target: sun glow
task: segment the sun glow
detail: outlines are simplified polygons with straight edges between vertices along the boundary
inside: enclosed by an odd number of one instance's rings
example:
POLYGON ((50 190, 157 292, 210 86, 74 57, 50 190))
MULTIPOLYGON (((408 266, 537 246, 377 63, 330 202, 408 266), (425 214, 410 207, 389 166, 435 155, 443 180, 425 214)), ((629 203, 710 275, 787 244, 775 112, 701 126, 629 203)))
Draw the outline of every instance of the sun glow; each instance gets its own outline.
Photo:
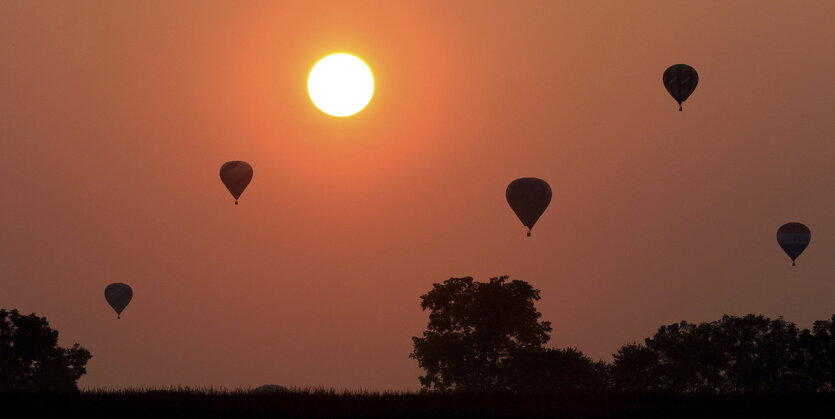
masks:
POLYGON ((316 63, 310 73, 308 80, 308 89, 310 97, 316 107, 328 114, 339 117, 350 116, 360 111, 370 102, 374 89, 374 79, 370 69, 362 60, 350 54, 339 53, 327 56, 316 63))

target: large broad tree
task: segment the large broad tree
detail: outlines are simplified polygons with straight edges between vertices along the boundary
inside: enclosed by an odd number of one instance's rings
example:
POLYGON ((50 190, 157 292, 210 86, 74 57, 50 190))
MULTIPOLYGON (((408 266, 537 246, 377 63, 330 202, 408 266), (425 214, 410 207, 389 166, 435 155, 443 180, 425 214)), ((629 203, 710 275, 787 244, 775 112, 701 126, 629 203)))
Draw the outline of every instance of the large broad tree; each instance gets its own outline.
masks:
POLYGON ((47 319, 33 314, 21 316, 17 310, 0 309, 0 391, 77 391, 77 381, 86 371, 85 367, 92 355, 77 343, 69 348, 58 347, 58 332, 50 328, 47 319))
POLYGON ((533 304, 540 299, 540 292, 525 281, 509 280, 508 276, 493 277, 487 282, 474 281, 472 277, 452 278, 440 284, 434 284, 432 290, 421 297, 421 308, 430 312, 428 326, 422 337, 413 337, 414 349, 411 355, 427 373, 419 378, 423 388, 431 390, 450 390, 479 391, 508 389, 512 377, 510 360, 513 354, 522 351, 539 351, 550 338, 550 322, 540 320, 541 316, 533 304))

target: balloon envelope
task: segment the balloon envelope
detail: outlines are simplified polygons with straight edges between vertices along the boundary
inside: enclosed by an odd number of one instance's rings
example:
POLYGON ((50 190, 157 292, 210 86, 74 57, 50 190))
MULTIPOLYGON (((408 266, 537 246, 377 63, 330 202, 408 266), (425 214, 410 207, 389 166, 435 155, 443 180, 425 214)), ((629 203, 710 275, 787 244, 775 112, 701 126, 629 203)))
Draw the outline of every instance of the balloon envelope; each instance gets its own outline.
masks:
POLYGON ((123 283, 112 283, 106 287, 104 292, 106 300, 109 304, 117 313, 117 318, 120 318, 121 313, 132 299, 132 291, 131 287, 123 283))
POLYGON ((694 91, 698 83, 698 74, 694 68, 685 64, 676 64, 669 67, 664 73, 662 79, 665 87, 670 94, 678 103, 680 107, 680 112, 682 109, 682 104, 694 91))
POLYGON ((801 223, 791 222, 779 227, 777 234, 777 240, 780 246, 791 259, 793 267, 795 264, 795 259, 803 252, 810 242, 811 234, 810 229, 801 223))
POLYGON ((220 174, 221 180, 235 199, 235 203, 236 205, 239 198, 250 182, 253 176, 253 169, 247 162, 241 161, 230 161, 223 164, 220 170, 220 174))
POLYGON ((528 236, 530 236, 530 231, 548 206, 551 200, 552 194, 550 186, 543 180, 536 178, 519 178, 510 183, 506 190, 506 198, 508 203, 520 220, 528 229, 528 236))

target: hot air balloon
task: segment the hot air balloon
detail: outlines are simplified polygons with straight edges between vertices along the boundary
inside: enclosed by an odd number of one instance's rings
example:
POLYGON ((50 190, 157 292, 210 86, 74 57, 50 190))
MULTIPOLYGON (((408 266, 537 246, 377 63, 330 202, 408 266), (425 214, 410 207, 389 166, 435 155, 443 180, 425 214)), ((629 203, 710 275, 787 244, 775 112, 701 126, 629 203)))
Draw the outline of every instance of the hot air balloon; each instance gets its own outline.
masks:
POLYGON ((805 249, 810 242, 811 237, 811 233, 808 227, 801 223, 791 222, 781 226, 778 230, 777 235, 777 240, 780 246, 784 251, 792 260, 792 266, 796 265, 795 260, 805 249))
POLYGON ((685 64, 676 64, 669 67, 663 74, 663 82, 665 87, 670 94, 678 103, 680 107, 679 111, 682 111, 682 104, 694 91, 698 83, 698 75, 695 69, 685 64))
POLYGON ((247 162, 241 161, 229 161, 222 165, 220 172, 220 176, 224 184, 235 199, 235 203, 237 206, 239 198, 250 182, 253 176, 253 169, 247 162))
POLYGON ((106 300, 109 304, 117 313, 117 319, 119 319, 122 312, 132 299, 132 291, 131 287, 123 283, 112 283, 106 287, 104 292, 106 300))
POLYGON ((506 190, 506 198, 508 203, 517 216, 528 229, 527 236, 531 236, 531 230, 536 222, 540 217, 548 206, 551 200, 552 194, 550 187, 546 181, 536 178, 519 178, 510 183, 506 190))

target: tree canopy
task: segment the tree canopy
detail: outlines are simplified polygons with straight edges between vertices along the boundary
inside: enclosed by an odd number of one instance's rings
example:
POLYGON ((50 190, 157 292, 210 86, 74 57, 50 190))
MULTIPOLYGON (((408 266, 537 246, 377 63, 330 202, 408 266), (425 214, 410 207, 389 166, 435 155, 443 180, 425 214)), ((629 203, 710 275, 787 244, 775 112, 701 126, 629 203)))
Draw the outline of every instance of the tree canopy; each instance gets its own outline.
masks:
POLYGON ((780 318, 776 319, 751 314, 743 317, 724 316, 718 321, 696 324, 685 322, 662 326, 652 338, 647 338, 644 344, 625 344, 614 356, 614 362, 611 369, 612 379, 616 389, 634 391, 649 391, 683 393, 711 393, 715 394, 738 393, 787 393, 831 391, 835 384, 835 315, 831 321, 816 321, 812 330, 800 329, 794 324, 780 318))
POLYGON ((50 328, 46 318, 33 314, 21 316, 17 310, 0 309, 0 390, 7 391, 77 391, 77 381, 86 371, 85 367, 92 355, 77 343, 69 348, 58 347, 58 332, 50 328))
POLYGON ((424 388, 438 390, 492 390, 506 388, 508 377, 508 361, 512 354, 523 349, 540 349, 550 338, 550 322, 540 321, 541 315, 534 307, 534 303, 540 299, 539 291, 524 281, 510 280, 507 276, 489 278, 489 282, 479 282, 470 277, 452 278, 440 284, 434 284, 432 290, 421 297, 421 309, 430 311, 428 326, 422 337, 413 337, 414 349, 411 355, 427 373, 419 379, 424 388))

